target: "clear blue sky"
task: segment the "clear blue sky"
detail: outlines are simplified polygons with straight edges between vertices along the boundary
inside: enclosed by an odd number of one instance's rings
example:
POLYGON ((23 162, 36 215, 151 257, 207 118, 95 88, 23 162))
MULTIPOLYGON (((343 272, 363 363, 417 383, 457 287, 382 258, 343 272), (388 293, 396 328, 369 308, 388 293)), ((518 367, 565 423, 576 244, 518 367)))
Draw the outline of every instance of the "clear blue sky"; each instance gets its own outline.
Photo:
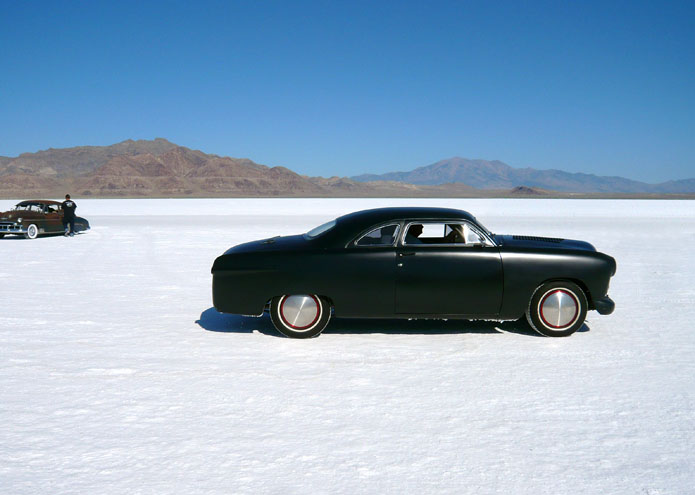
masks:
POLYGON ((553 168, 606 175, 620 175, 651 182, 695 176, 695 2, 594 2, 400 1, 90 2, 28 2, 0 0, 0 155, 9 156, 40 149, 163 137, 182 145, 221 155, 247 158, 269 165, 282 165, 304 174, 331 176, 410 169, 453 156, 502 160, 515 167, 553 168))

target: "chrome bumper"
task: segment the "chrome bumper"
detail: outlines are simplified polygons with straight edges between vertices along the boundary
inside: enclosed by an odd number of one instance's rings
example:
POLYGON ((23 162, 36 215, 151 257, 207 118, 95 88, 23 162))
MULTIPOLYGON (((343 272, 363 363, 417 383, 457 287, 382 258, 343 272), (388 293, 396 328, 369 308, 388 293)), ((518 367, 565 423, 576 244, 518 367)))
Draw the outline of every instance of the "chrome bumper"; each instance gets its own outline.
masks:
POLYGON ((23 228, 22 225, 15 224, 11 223, 0 223, 0 234, 27 234, 27 229, 23 228))

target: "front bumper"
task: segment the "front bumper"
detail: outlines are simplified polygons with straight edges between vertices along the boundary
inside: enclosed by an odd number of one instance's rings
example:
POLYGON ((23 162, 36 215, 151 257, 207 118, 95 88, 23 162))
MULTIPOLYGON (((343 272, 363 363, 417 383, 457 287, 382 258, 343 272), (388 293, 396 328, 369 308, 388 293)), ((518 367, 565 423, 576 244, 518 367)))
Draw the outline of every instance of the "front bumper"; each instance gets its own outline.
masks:
POLYGON ((597 312, 602 315, 608 315, 612 313, 615 308, 615 304, 613 300, 607 295, 594 301, 597 312))
POLYGON ((10 223, 4 222, 0 224, 0 234, 4 234, 8 235, 13 234, 26 234, 28 230, 20 224, 10 223))

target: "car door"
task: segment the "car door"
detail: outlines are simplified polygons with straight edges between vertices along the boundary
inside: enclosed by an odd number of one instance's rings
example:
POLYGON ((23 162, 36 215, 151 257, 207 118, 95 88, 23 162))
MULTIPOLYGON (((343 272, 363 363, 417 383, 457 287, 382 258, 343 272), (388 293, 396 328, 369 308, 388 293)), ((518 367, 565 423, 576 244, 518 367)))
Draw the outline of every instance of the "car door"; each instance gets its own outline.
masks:
POLYGON ((43 205, 39 203, 30 203, 27 207, 26 211, 22 216, 25 227, 32 224, 36 225, 38 228, 40 233, 46 232, 46 226, 45 217, 43 209, 43 205))
POLYGON ((321 256, 327 264, 326 271, 332 281, 331 287, 325 291, 334 299, 336 316, 359 317, 394 317, 394 307, 396 256, 395 247, 401 225, 395 221, 386 224, 374 226, 351 242, 346 248, 321 256))
POLYGON ((44 223, 46 232, 59 232, 63 231, 62 220, 62 213, 58 205, 47 205, 44 209, 44 216, 45 214, 44 223))
POLYGON ((503 280, 502 265, 499 248, 470 222, 445 220, 441 221, 414 221, 407 224, 396 251, 396 270, 395 309, 397 314, 426 315, 451 315, 493 317, 499 313, 502 299, 503 280), (421 225, 421 235, 416 232, 421 225))

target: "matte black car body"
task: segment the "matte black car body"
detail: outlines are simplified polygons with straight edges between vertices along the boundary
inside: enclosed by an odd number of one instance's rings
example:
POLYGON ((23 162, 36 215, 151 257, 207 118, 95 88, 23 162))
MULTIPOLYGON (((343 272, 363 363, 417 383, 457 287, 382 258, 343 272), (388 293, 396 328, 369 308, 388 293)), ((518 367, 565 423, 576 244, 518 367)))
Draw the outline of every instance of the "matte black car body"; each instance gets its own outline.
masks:
MULTIPOLYGON (((19 202, 12 210, 0 213, 0 239, 6 235, 22 235, 29 238, 34 238, 40 235, 63 233, 64 229, 63 222, 63 213, 60 202, 49 200, 27 200, 19 202)), ((75 217, 75 232, 81 232, 91 229, 88 221, 81 217, 75 217)))
POLYGON ((356 212, 338 218, 331 229, 313 239, 303 235, 272 238, 234 246, 216 259, 213 266, 213 304, 219 312, 259 316, 272 298, 288 294, 313 294, 323 296, 333 308, 335 316, 350 318, 444 318, 515 320, 527 313, 533 293, 545 283, 564 279, 579 286, 586 296, 588 309, 596 309, 605 314, 612 312, 614 306, 607 294, 610 280, 617 268, 613 257, 598 252, 586 241, 492 234, 467 212, 453 209, 427 208, 383 208, 356 212), (405 230, 411 222, 460 222, 468 224, 480 234, 481 242, 474 245, 404 245, 405 230), (395 223, 400 226, 393 246, 357 246, 356 241, 376 227, 395 223))

